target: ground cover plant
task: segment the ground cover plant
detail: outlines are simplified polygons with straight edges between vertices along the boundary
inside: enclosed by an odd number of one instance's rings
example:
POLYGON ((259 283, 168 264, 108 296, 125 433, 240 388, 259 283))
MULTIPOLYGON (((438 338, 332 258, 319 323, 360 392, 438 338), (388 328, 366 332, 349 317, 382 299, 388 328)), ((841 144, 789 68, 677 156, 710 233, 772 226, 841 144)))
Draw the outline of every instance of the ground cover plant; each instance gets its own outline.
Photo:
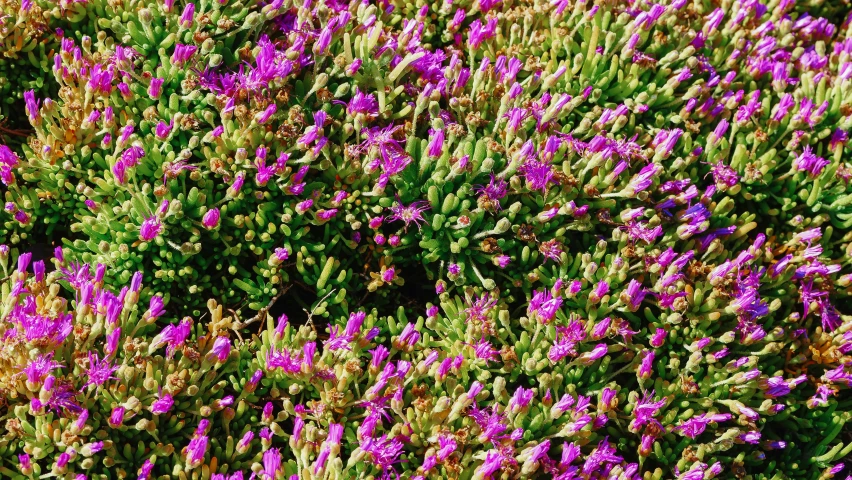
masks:
POLYGON ((727 0, 624 1, 514 0, 371 1, 313 0, 84 1, 0 0, 0 192, 0 478, 119 479, 596 479, 823 479, 852 477, 852 160, 852 8, 844 2, 727 0))

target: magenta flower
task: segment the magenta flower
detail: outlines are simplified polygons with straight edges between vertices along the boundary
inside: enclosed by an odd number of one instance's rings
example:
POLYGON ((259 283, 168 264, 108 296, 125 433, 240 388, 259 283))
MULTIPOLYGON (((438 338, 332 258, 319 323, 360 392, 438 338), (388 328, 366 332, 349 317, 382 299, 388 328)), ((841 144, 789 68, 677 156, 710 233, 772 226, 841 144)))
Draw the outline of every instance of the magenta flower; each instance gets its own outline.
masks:
POLYGON ((817 177, 830 162, 827 160, 814 154, 810 146, 805 146, 803 152, 794 160, 793 165, 798 171, 805 171, 813 177, 817 177))
POLYGON ((237 451, 241 453, 245 453, 250 446, 251 443, 255 436, 253 431, 249 430, 243 435, 239 441, 236 446, 237 451))
POLYGON ((443 128, 442 130, 432 130, 430 133, 431 138, 428 144, 427 149, 427 154, 431 157, 439 157, 442 155, 445 135, 443 128))
POLYGON ((404 444, 398 436, 388 440, 387 435, 384 435, 378 439, 368 438, 361 442, 360 448, 370 454, 369 460, 389 476, 388 470, 393 470, 392 465, 398 462, 398 458, 404 447, 404 444))
POLYGON ((162 297, 156 295, 152 296, 149 302, 149 309, 144 314, 149 318, 157 318, 161 316, 165 312, 162 297))
POLYGON ((193 55, 197 50, 198 47, 191 45, 177 44, 171 58, 172 63, 179 66, 183 66, 193 55))
POLYGON ((494 262, 499 268, 504 269, 508 266, 511 261, 510 257, 506 255, 499 255, 495 257, 494 258, 494 262))
POLYGON ((195 5, 192 3, 188 3, 185 7, 180 17, 179 23, 182 28, 190 28, 192 24, 195 11, 195 5))
POLYGON ((99 387, 109 380, 112 379, 116 379, 111 375, 120 367, 111 365, 110 361, 107 359, 99 360, 98 355, 91 352, 89 352, 89 366, 87 372, 88 380, 84 385, 84 387, 93 384, 99 387))
POLYGON ((160 220, 157 216, 153 216, 149 217, 146 217, 140 228, 140 239, 144 241, 150 241, 160 235, 164 228, 160 220))
POLYGON ((539 190, 543 192, 547 191, 548 185, 554 181, 554 173, 550 163, 530 159, 522 166, 520 170, 523 174, 528 188, 532 190, 539 190))
POLYGON ((396 277, 396 273, 394 267, 392 266, 381 272, 381 277, 382 281, 389 283, 393 281, 396 277))
POLYGON ((606 355, 608 351, 608 348, 606 344, 597 344, 591 351, 583 353, 579 356, 577 360, 582 364, 586 366, 590 366, 596 361, 606 355))
POLYGON ((430 208, 427 201, 416 201, 405 207, 398 198, 397 201, 390 209, 393 215, 388 216, 388 220, 393 221, 401 221, 405 223, 404 228, 407 230, 411 223, 415 223, 420 231, 421 226, 421 222, 426 222, 422 215, 422 214, 430 208))
POLYGON ((186 458, 187 464, 191 467, 199 466, 203 461, 207 451, 208 443, 208 436, 198 436, 191 440, 186 450, 186 458))
POLYGON ((261 473, 267 477, 264 478, 277 478, 278 473, 282 468, 282 461, 280 451, 277 449, 270 449, 265 451, 262 458, 263 469, 261 473))
POLYGON ((122 424, 124 419, 125 409, 124 407, 118 406, 113 409, 108 421, 111 427, 116 428, 122 424))
POLYGON ((543 255, 545 263, 548 260, 552 260, 557 263, 561 263, 561 255, 563 252, 563 246, 557 239, 553 239, 544 242, 539 245, 539 252, 543 255))
POLYGON ((160 97, 162 90, 162 86, 165 80, 161 78, 153 77, 150 82, 148 92, 149 96, 153 99, 157 99, 160 97))
POLYGON ((726 187, 733 187, 738 183, 739 177, 735 170, 724 164, 721 160, 712 165, 712 173, 714 181, 719 188, 726 187))
POLYGON ((227 337, 221 336, 216 338, 207 358, 213 358, 215 357, 217 361, 221 363, 225 361, 230 354, 231 348, 231 344, 227 337))
POLYGON ((355 93, 347 106, 347 113, 355 118, 360 115, 366 120, 373 120, 378 114, 378 103, 374 95, 361 92, 356 86, 355 93))
POLYGON ((35 98, 35 90, 29 90, 24 93, 25 107, 28 115, 31 122, 36 123, 40 120, 40 115, 39 106, 40 102, 35 98))
POLYGON ((45 355, 39 355, 28 363, 27 366, 21 369, 21 374, 25 375, 29 383, 37 385, 53 370, 58 368, 62 368, 61 364, 53 360, 53 352, 45 355))
POLYGON ((298 203, 295 207, 296 212, 300 214, 303 214, 312 207, 314 202, 313 199, 308 199, 298 203))
POLYGON ((160 415, 169 412, 172 408, 174 404, 173 397, 169 394, 164 394, 157 400, 153 402, 150 408, 151 413, 155 415, 160 415))
POLYGON ((172 358, 177 349, 183 347, 185 342, 191 334, 191 319, 185 319, 177 325, 171 324, 167 326, 153 339, 149 348, 154 349, 158 348, 163 345, 167 345, 167 358, 172 358))
POLYGON ((212 208, 205 213, 202 219, 203 226, 209 230, 214 229, 218 226, 220 218, 220 210, 217 208, 212 208))
POLYGON ((26 475, 29 475, 32 471, 33 467, 29 454, 23 453, 18 455, 19 467, 20 471, 26 475))
POLYGON ((529 316, 533 316, 543 323, 548 323, 554 319, 556 314, 559 310, 563 302, 562 296, 554 295, 549 290, 543 290, 534 292, 529 304, 527 312, 529 316))

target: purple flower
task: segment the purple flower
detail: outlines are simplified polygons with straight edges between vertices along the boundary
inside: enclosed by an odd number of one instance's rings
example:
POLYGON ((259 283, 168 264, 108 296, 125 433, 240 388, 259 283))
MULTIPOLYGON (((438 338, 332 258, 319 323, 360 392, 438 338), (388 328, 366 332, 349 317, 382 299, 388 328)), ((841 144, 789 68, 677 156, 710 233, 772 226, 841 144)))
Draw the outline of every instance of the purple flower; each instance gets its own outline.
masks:
POLYGON ((243 453, 248 449, 255 435, 253 431, 248 430, 241 438, 237 444, 236 448, 238 452, 243 453))
POLYGON ((621 295, 620 299, 632 312, 637 310, 647 294, 647 291, 642 287, 641 283, 634 279, 631 279, 626 289, 621 295))
POLYGON ((430 209, 428 202, 424 201, 416 201, 405 207, 398 198, 396 202, 390 209, 393 215, 388 216, 388 220, 393 221, 403 221, 405 224, 404 228, 407 229, 411 223, 414 223, 420 231, 421 222, 426 222, 422 215, 422 213, 430 209))
POLYGON ((207 358, 213 358, 214 356, 219 363, 225 362, 230 354, 231 348, 231 344, 227 337, 221 336, 216 338, 207 358))
POLYGON ((120 82, 117 87, 122 96, 126 99, 124 100, 129 100, 134 97, 133 96, 132 92, 131 92, 128 84, 124 82, 120 82))
POLYGON ((180 17, 179 21, 181 28, 189 28, 192 26, 195 9, 195 5, 192 3, 188 3, 185 7, 180 17))
POLYGON ((357 118, 360 115, 364 120, 373 120, 378 114, 378 103, 374 95, 361 92, 356 86, 355 93, 347 106, 347 114, 357 118))
POLYGON ((516 132, 522 125, 524 120, 529 117, 529 112, 525 109, 516 107, 511 109, 503 116, 508 119, 506 128, 511 132, 516 132))
POLYGON ((280 247, 275 249, 274 254, 275 258, 280 262, 282 262, 288 259, 289 257, 289 250, 286 248, 280 247))
POLYGON ((563 252, 563 246, 557 239, 552 239, 547 241, 543 242, 539 245, 539 252, 543 255, 545 263, 548 259, 554 261, 557 263, 561 263, 561 255, 563 252))
POLYGON ((650 187, 653 182, 653 179, 663 171, 663 167, 661 165, 654 163, 649 163, 648 165, 642 168, 642 170, 631 179, 627 187, 627 194, 631 196, 650 187))
POLYGON ((476 469, 475 474, 480 478, 493 478, 493 474, 499 471, 503 468, 503 462, 509 460, 498 450, 494 449, 488 451, 482 464, 476 469))
POLYGON ((510 257, 506 255, 499 255, 494 257, 494 262, 499 268, 504 269, 508 266, 511 261, 510 257))
POLYGON ((123 185, 126 181, 126 174, 128 165, 124 162, 122 160, 118 160, 113 166, 111 170, 118 184, 123 185))
POLYGON ((160 235, 164 228, 160 220, 157 216, 151 216, 144 219, 140 228, 140 238, 144 241, 150 241, 160 235))
POLYGON ((156 99, 160 97, 162 90, 162 86, 164 82, 164 79, 155 77, 151 79, 149 86, 148 93, 151 98, 156 99))
POLYGON ((267 402, 264 406, 261 417, 262 422, 267 423, 267 424, 271 422, 273 417, 272 418, 273 410, 273 406, 272 402, 267 402))
POLYGON ((31 122, 36 123, 40 120, 39 101, 36 100, 34 90, 29 90, 24 93, 25 107, 28 115, 31 122))
POLYGON ((314 202, 313 199, 308 199, 298 203, 295 207, 296 212, 300 214, 303 214, 312 207, 314 202))
POLYGON ((505 180, 498 178, 492 173, 489 184, 485 186, 478 185, 472 190, 480 196, 478 201, 480 205, 485 205, 493 209, 500 210, 501 208, 499 201, 506 196, 508 184, 505 180))
POLYGON ((657 146, 655 151, 663 157, 667 157, 671 154, 674 147, 683 132, 682 130, 677 128, 669 131, 661 130, 658 134, 653 143, 657 146))
POLYGON ((596 323, 592 329, 591 334, 591 338, 594 340, 598 340, 605 337, 609 331, 612 321, 612 317, 605 317, 596 323))
POLYGON ((177 325, 171 324, 167 326, 152 340, 150 349, 156 349, 163 345, 167 345, 167 358, 171 359, 177 349, 182 347, 191 333, 191 319, 184 319, 177 325))
POLYGON ((125 409, 124 407, 118 406, 113 409, 108 421, 111 427, 116 428, 122 425, 124 419, 125 409))
POLYGON ((711 173, 717 186, 724 186, 729 188, 735 186, 739 180, 738 173, 730 167, 726 165, 720 160, 718 162, 712 165, 711 173))
MULTIPOLYGON (((122 153, 122 160, 130 167, 138 165, 139 159, 145 155, 144 149, 141 146, 135 145, 122 153)), ((131 124, 127 124, 121 131, 118 143, 120 147, 126 145, 134 131, 134 126, 131 124)))
POLYGON ((829 145, 829 150, 835 150, 839 146, 841 147, 845 145, 848 139, 848 133, 844 130, 837 128, 833 133, 830 140, 829 145))
POLYGON ((597 345, 590 351, 584 353, 579 356, 577 360, 582 364, 586 366, 590 366, 596 361, 606 355, 608 351, 608 346, 602 343, 597 345))
MULTIPOLYGON (((496 360, 499 356, 499 351, 488 341, 484 338, 481 338, 477 343, 473 344, 474 352, 477 359, 482 359, 488 362, 496 360)), ((438 352, 435 352, 436 357, 438 352)))
POLYGON ((263 375, 263 370, 257 369, 247 382, 244 388, 250 393, 254 391, 259 383, 263 375))
POLYGON ((814 154, 809 146, 805 146, 804 151, 794 160, 793 165, 798 171, 804 171, 809 173, 813 177, 817 177, 830 162, 827 160, 814 154))
POLYGON ((444 130, 433 130, 429 132, 431 138, 427 147, 427 155, 434 158, 441 156, 443 152, 444 136, 444 130))
POLYGON ((161 317, 165 312, 162 297, 156 295, 152 296, 149 302, 149 309, 145 312, 145 316, 150 319, 155 319, 161 317))
POLYGON ((585 475, 589 475, 593 472, 597 471, 606 464, 620 463, 624 460, 622 457, 615 455, 616 449, 608 443, 608 437, 605 437, 587 458, 581 470, 585 475))
POLYGON ((806 380, 806 375, 801 376, 788 380, 784 380, 781 376, 772 377, 760 381, 759 386, 764 390, 764 395, 768 398, 776 398, 784 396, 790 393, 793 387, 806 380))
POLYGON ((532 389, 525 389, 519 386, 509 401, 506 409, 515 413, 528 407, 534 396, 534 393, 532 389))
POLYGON ((483 323, 487 322, 489 313, 498 302, 498 298, 488 293, 482 295, 466 301, 466 307, 464 311, 468 321, 483 323))
POLYGON ((19 467, 20 471, 26 475, 29 475, 32 471, 33 466, 29 454, 23 453, 18 455, 19 467))
POLYGON ((192 56, 196 52, 198 47, 191 45, 177 44, 171 58, 172 63, 179 66, 183 66, 192 56))
POLYGON ((99 360, 98 355, 91 352, 89 352, 89 366, 87 372, 88 380, 84 385, 84 387, 93 384, 99 387, 101 386, 110 379, 116 379, 111 375, 120 367, 111 365, 110 361, 107 359, 99 360))
POLYGON ((56 464, 57 469, 61 470, 66 468, 68 464, 71 459, 71 452, 75 452, 73 448, 69 448, 68 450, 59 455, 56 464))
POLYGON ((617 391, 613 389, 607 387, 602 390, 600 403, 604 411, 614 408, 617 403, 617 391))
POLYGON ((828 395, 834 395, 835 391, 826 385, 818 385, 816 392, 807 402, 808 408, 814 408, 820 406, 826 406, 828 403, 828 395))
POLYGON ((643 353, 641 362, 638 371, 638 376, 642 379, 646 379, 650 376, 654 358, 655 358, 655 354, 652 350, 647 350, 643 353))
POLYGON ((373 341, 374 338, 378 337, 382 330, 378 327, 374 327, 368 330, 366 335, 364 335, 364 340, 368 341, 369 342, 373 341))
POLYGON ((377 347, 372 350, 367 351, 372 355, 371 366, 377 368, 386 360, 390 353, 388 349, 382 345, 378 345, 377 347))
POLYGON ((267 370, 272 370, 276 368, 281 368, 286 373, 291 374, 301 372, 302 364, 298 354, 292 355, 290 351, 285 348, 280 350, 272 348, 267 356, 266 363, 267 370))
POLYGON ((474 50, 478 50, 482 43, 486 40, 495 36, 498 23, 498 18, 495 16, 488 19, 487 23, 483 23, 482 19, 474 21, 470 26, 468 37, 468 47, 474 50))
POLYGON ((602 280, 597 283, 595 287, 588 297, 589 303, 598 303, 609 291, 609 284, 604 280, 602 280))
POLYGON ((150 408, 151 413, 155 415, 160 415, 169 412, 172 408, 174 404, 173 397, 168 393, 162 396, 157 400, 153 402, 150 408))
POLYGON ((192 439, 186 449, 186 458, 187 464, 191 467, 199 466, 203 461, 207 451, 208 443, 208 436, 198 436, 192 439))
POLYGON ((713 417, 705 414, 683 421, 679 426, 673 428, 677 431, 693 440, 705 431, 712 420, 713 422, 713 417))
POLYGON ((554 173, 550 163, 530 159, 525 162, 519 171, 523 174, 528 188, 532 190, 539 190, 546 193, 548 185, 554 181, 554 173))
POLYGON ((278 473, 282 468, 282 461, 279 449, 269 449, 264 452, 262 459, 263 468, 262 473, 270 478, 277 478, 278 473))
POLYGON ((740 435, 738 439, 746 443, 753 444, 760 444, 761 433, 756 431, 751 431, 740 435))
POLYGON ((795 104, 795 101, 791 93, 786 93, 779 102, 773 109, 772 116, 772 120, 778 122, 782 121, 789 111, 795 104))
POLYGON ((404 447, 402 440, 398 436, 388 440, 387 435, 384 435, 378 439, 369 437, 362 441, 360 445, 361 449, 370 454, 368 458, 372 463, 382 470, 389 477, 388 470, 392 470, 392 465, 398 462, 398 458, 404 447))
POLYGON ((349 345, 352 341, 354 336, 346 334, 347 333, 340 334, 341 330, 340 326, 330 326, 330 332, 329 339, 324 341, 323 344, 329 351, 333 351, 341 349, 351 350, 349 345))
POLYGON ((21 374, 25 375, 29 383, 36 385, 38 385, 52 370, 63 367, 60 363, 53 361, 53 353, 43 355, 39 355, 34 359, 29 361, 26 367, 21 368, 21 374))
POLYGON ((72 432, 78 433, 84 428, 89 417, 89 412, 85 409, 80 412, 78 417, 75 421, 73 425, 72 432))
POLYGON ((421 335, 416 329, 415 325, 411 323, 407 323, 398 337, 397 341, 399 345, 404 346, 412 346, 419 342, 421 335))
POLYGON ((216 228, 218 226, 220 218, 220 210, 217 208, 212 208, 205 213, 202 219, 203 226, 209 230, 216 228))
POLYGON ((528 306, 528 315, 532 316, 534 313, 539 321, 546 324, 553 320, 563 302, 562 296, 554 296, 550 291, 544 290, 534 292, 531 300, 528 306))

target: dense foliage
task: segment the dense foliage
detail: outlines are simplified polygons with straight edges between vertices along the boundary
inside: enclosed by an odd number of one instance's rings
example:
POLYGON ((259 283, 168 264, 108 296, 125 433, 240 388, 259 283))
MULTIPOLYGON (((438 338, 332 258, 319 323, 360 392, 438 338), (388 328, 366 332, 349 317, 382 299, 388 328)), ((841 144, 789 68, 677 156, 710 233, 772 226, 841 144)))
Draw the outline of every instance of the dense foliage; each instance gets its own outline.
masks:
POLYGON ((845 2, 728 0, 617 1, 457 0, 428 3, 310 0, 86 1, 0 0, 0 178, 5 205, 0 225, 0 400, 0 478, 112 479, 515 478, 595 479, 830 478, 852 476, 852 350, 852 169, 847 132, 852 128, 852 16, 845 2))

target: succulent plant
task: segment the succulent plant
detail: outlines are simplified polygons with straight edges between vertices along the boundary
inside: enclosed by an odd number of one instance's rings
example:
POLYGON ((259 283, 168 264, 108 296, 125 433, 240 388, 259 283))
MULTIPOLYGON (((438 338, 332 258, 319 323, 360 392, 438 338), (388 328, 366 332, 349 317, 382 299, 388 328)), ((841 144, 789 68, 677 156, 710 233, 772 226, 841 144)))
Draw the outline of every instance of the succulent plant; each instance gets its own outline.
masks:
POLYGON ((3 304, 0 392, 5 398, 0 474, 13 478, 412 478, 826 478, 852 474, 849 386, 852 381, 852 227, 852 166, 846 157, 852 118, 852 45, 849 7, 840 2, 671 0, 660 3, 563 1, 393 2, 286 1, 3 3, 4 72, 26 60, 27 68, 0 85, 23 103, 2 112, 33 132, 0 148, 0 173, 6 201, 0 230, 3 304))

